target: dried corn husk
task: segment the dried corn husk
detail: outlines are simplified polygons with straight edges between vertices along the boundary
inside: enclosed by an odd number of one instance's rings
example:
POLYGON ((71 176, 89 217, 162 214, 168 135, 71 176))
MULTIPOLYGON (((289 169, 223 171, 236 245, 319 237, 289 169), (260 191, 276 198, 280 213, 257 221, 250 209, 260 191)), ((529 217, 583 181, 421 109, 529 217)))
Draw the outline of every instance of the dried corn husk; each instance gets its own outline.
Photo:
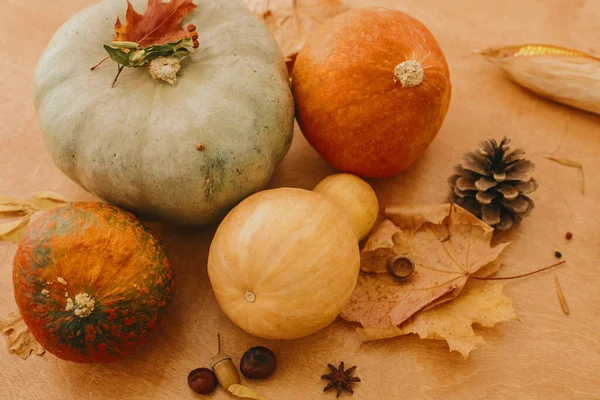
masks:
POLYGON ((516 82, 525 87, 546 98, 591 112, 600 114, 600 57, 592 54, 557 46, 535 44, 519 45, 493 49, 489 49, 480 53, 497 65, 504 71, 516 82))

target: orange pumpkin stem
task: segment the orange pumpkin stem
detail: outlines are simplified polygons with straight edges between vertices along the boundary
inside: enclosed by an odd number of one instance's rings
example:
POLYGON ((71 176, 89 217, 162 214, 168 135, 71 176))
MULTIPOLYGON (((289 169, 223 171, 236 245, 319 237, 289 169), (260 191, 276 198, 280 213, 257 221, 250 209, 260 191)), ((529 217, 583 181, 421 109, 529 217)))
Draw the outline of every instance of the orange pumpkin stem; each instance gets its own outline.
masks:
POLYGON ((422 65, 418 61, 414 60, 409 60, 401 63, 397 65, 394 71, 396 77, 403 87, 408 88, 417 86, 423 82, 424 78, 424 70, 422 65))

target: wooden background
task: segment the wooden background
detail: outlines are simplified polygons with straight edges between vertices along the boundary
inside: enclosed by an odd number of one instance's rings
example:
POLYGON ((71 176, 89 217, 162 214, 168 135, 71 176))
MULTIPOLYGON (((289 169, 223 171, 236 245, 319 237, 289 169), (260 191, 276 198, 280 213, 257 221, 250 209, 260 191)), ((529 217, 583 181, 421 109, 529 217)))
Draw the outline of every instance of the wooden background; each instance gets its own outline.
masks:
MULTIPOLYGON (((326 364, 342 361, 358 366, 357 375, 362 378, 353 399, 600 399, 600 222, 600 183, 600 117, 541 100, 507 81, 499 70, 471 52, 490 46, 536 42, 554 43, 591 51, 599 42, 600 1, 594 0, 450 0, 354 0, 346 3, 353 6, 379 5, 400 9, 424 21, 438 39, 447 56, 452 75, 453 99, 444 127, 424 157, 408 171, 397 178, 371 181, 382 203, 418 204, 444 202, 447 193, 446 178, 464 151, 474 148, 479 139, 509 135, 515 144, 525 149, 537 166, 536 176, 541 186, 534 196, 537 206, 532 216, 517 230, 499 239, 515 241, 504 254, 504 274, 519 273, 552 264, 555 249, 563 252, 567 267, 510 283, 506 288, 522 321, 507 323, 481 331, 487 342, 466 361, 458 353, 449 353, 445 342, 421 340, 414 336, 360 345, 352 325, 339 321, 311 337, 291 342, 264 341, 249 336, 229 322, 217 306, 206 276, 207 250, 215 227, 192 230, 153 225, 173 256, 178 278, 177 296, 167 322, 145 349, 129 360, 111 365, 81 365, 60 361, 49 354, 24 361, 0 347, 0 399, 198 399, 188 388, 185 380, 190 369, 206 365, 215 351, 215 335, 221 332, 226 351, 236 359, 251 345, 265 344, 278 354, 280 367, 272 379, 253 385, 271 399, 334 399, 333 393, 321 394, 326 364), (585 195, 580 195, 575 170, 545 160, 544 155, 571 158, 585 166, 587 189, 585 195), (558 275, 572 311, 570 317, 562 314, 555 291, 554 276, 558 275), (571 230, 575 238, 567 245, 563 234, 571 230)), ((53 32, 71 15, 95 0, 0 0, 0 193, 25 197, 38 190, 49 189, 79 201, 93 198, 62 175, 52 163, 43 146, 32 102, 32 73, 37 60, 53 32)), ((292 149, 277 171, 270 185, 308 188, 333 171, 318 157, 297 130, 292 149)), ((11 279, 11 263, 16 245, 0 242, 0 318, 15 310, 11 279)), ((220 389, 210 399, 229 398, 220 389)))

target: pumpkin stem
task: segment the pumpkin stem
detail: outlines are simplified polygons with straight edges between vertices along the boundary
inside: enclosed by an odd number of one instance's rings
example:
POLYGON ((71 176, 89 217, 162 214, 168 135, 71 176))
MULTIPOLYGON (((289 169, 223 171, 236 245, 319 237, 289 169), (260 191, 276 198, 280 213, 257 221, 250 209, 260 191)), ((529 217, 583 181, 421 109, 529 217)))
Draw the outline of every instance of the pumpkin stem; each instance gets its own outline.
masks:
POLYGON ((256 295, 252 291, 248 290, 244 293, 244 297, 248 302, 253 303, 256 299, 256 295))
POLYGON ((80 293, 75 296, 75 301, 71 298, 67 298, 67 303, 65 308, 66 312, 73 311, 74 315, 80 318, 85 318, 89 316, 95 308, 95 300, 90 297, 88 293, 80 293))
POLYGON ((396 77, 401 84, 403 88, 408 88, 417 86, 423 82, 425 77, 423 67, 418 61, 414 60, 409 60, 401 63, 397 65, 394 71, 396 77))

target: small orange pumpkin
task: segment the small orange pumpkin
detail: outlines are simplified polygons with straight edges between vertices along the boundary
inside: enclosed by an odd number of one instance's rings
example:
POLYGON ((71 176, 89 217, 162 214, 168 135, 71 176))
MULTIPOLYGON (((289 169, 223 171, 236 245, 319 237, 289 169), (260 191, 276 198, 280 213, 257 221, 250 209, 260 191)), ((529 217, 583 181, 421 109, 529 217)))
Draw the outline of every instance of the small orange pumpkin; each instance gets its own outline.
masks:
POLYGON ((14 260, 13 281, 16 301, 23 319, 36 340, 47 350, 62 359, 79 362, 111 362, 130 354, 146 342, 149 336, 162 322, 173 291, 173 272, 165 249, 139 220, 132 215, 114 206, 100 203, 72 203, 43 214, 32 223, 19 243, 14 260))
POLYGON ((329 164, 342 171, 366 177, 384 177, 396 175, 410 166, 421 156, 437 134, 445 117, 451 97, 451 87, 448 67, 443 53, 434 37, 422 23, 399 11, 380 8, 352 9, 330 20, 312 35, 297 57, 293 71, 292 82, 296 105, 297 118, 303 133, 309 142, 329 164))

